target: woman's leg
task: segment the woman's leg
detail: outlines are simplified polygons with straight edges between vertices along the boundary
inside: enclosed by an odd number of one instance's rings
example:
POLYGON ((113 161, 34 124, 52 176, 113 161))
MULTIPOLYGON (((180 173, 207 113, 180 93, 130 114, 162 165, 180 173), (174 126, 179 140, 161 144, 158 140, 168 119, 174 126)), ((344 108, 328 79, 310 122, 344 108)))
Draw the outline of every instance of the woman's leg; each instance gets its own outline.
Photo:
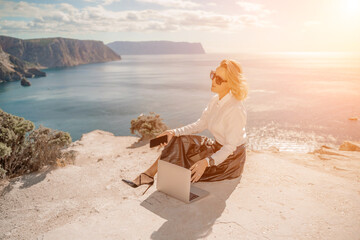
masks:
MULTIPOLYGON (((154 177, 157 172, 158 168, 158 161, 160 157, 161 153, 159 156, 153 164, 145 171, 143 172, 145 173, 152 177, 154 177)), ((133 181, 134 183, 138 185, 140 181, 140 176, 137 176, 133 181)), ((143 178, 142 181, 144 183, 150 182, 153 180, 149 178, 145 179, 143 178)), ((143 177, 144 177, 144 175, 142 175, 143 177)))
POLYGON ((154 177, 157 172, 158 168, 158 161, 160 157, 161 153, 158 158, 156 160, 145 172, 147 174, 153 177, 154 177))

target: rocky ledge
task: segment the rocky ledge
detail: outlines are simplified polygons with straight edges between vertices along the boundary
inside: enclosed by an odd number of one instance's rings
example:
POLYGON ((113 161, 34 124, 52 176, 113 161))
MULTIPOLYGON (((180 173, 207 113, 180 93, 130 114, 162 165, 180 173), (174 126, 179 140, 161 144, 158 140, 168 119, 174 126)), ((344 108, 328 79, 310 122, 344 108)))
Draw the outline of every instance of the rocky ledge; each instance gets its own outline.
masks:
POLYGON ((100 130, 95 130, 83 135, 81 139, 72 143, 69 149, 77 152, 75 164, 55 169, 44 168, 41 172, 29 174, 0 183, 0 239, 131 239, 135 236, 139 239, 240 239, 280 239, 358 239, 360 218, 360 152, 332 149, 310 154, 266 151, 262 152, 247 151, 247 158, 242 178, 213 182, 198 182, 193 185, 207 190, 211 195, 191 204, 186 204, 161 192, 156 189, 157 175, 155 175, 155 184, 143 195, 146 186, 132 188, 120 180, 123 178, 132 180, 152 164, 161 152, 158 148, 150 149, 148 144, 138 143, 139 138, 132 136, 116 136, 112 133, 100 130))
POLYGON ((46 73, 39 70, 40 69, 34 68, 28 68, 28 64, 21 60, 7 53, 2 50, 1 45, 0 48, 0 83, 6 82, 17 81, 22 80, 21 85, 25 86, 29 86, 30 82, 25 78, 42 77, 46 76, 46 73))

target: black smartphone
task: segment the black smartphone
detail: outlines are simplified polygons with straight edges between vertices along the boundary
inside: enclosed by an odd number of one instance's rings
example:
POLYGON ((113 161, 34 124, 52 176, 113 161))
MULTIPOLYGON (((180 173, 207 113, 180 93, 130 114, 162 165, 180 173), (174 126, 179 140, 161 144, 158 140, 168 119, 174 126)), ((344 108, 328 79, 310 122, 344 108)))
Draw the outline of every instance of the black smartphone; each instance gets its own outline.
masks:
POLYGON ((155 138, 150 140, 150 148, 160 145, 162 143, 167 143, 168 140, 167 135, 163 135, 163 136, 155 138))

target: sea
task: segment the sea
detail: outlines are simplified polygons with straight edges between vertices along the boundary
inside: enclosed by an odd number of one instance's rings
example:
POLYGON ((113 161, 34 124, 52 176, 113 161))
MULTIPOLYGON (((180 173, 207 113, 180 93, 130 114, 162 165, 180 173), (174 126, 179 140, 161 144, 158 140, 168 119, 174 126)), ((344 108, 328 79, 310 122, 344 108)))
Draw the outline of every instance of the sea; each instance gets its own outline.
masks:
MULTIPOLYGON (((73 141, 79 140, 83 134, 98 129, 111 132, 116 136, 138 136, 130 132, 131 120, 136 118, 141 114, 157 113, 169 129, 185 126, 196 121, 212 96, 216 94, 211 89, 210 71, 215 69, 223 59, 230 58, 238 61, 241 65, 249 87, 249 96, 243 101, 247 112, 246 130, 247 134, 247 148, 254 150, 263 150, 275 146, 279 151, 302 152, 310 152, 323 145, 337 147, 346 140, 360 141, 360 53, 328 52, 268 52, 264 53, 216 53, 193 55, 122 55, 121 61, 89 64, 72 67, 45 69, 47 77, 30 79, 31 87, 22 87, 19 81, 0 84, 0 108, 6 112, 33 121, 37 129, 41 125, 70 133, 73 141), (349 120, 355 116, 359 120, 349 120)), ((198 134, 214 138, 208 129, 198 134)))

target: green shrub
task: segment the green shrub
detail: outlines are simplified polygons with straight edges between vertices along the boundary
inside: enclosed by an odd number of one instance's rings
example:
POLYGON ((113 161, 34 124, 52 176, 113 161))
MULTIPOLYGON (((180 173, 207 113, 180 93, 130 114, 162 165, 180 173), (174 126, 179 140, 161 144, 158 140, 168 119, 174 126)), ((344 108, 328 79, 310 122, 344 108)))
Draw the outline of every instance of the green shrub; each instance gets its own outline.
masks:
POLYGON ((34 130, 35 126, 32 122, 23 118, 7 113, 0 109, 0 177, 3 178, 6 176, 11 178, 26 173, 36 171, 47 165, 52 165, 56 163, 57 159, 62 157, 62 149, 66 148, 72 141, 71 137, 69 133, 47 128, 40 125, 38 129, 34 130))
POLYGON ((154 138, 156 136, 164 131, 168 129, 168 127, 162 122, 162 118, 157 114, 153 113, 155 112, 150 112, 150 115, 147 115, 141 114, 135 119, 131 120, 131 125, 130 129, 132 134, 134 134, 139 135, 136 132, 140 134, 141 137, 140 140, 146 140, 154 138))

